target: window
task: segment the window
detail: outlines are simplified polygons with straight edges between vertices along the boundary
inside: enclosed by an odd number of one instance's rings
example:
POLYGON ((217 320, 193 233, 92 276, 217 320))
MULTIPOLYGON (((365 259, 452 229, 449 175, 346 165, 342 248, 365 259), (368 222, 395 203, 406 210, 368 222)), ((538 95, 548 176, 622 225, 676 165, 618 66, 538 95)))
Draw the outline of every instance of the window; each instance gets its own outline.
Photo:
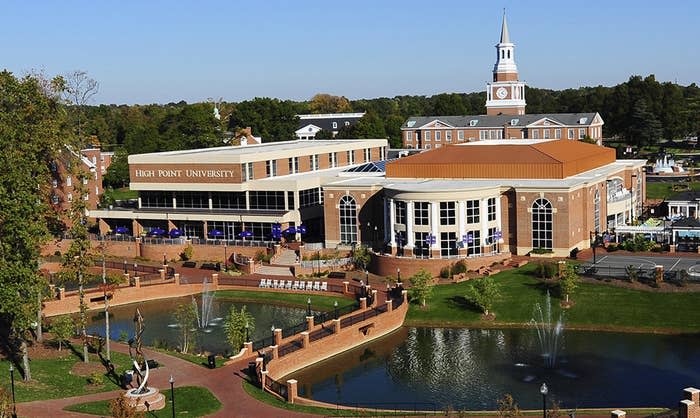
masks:
POLYGON ((430 213, 430 206, 429 202, 414 202, 414 225, 429 225, 430 213))
POLYGON ((424 140, 426 141, 430 141, 431 139, 431 132, 429 131, 425 131, 424 136, 424 140))
POLYGON ((379 160, 385 160, 386 158, 386 147, 380 147, 380 156, 379 160))
POLYGON ((340 243, 357 243, 357 227, 356 220, 357 212, 355 200, 352 196, 345 195, 340 200, 339 206, 340 232, 340 243))
POLYGON ((371 159, 371 149, 367 148, 365 149, 364 150, 364 162, 369 162, 371 159))
POLYGON ((573 140, 574 138, 574 130, 573 128, 569 128, 568 131, 568 138, 569 140, 573 140))
POLYGON ((209 198, 207 192, 175 192, 176 208, 188 208, 209 209, 209 198))
POLYGON ((466 223, 471 224, 480 223, 480 218, 479 214, 480 212, 480 200, 467 200, 466 203, 466 223))
POLYGON ((533 129, 532 132, 532 138, 535 139, 539 139, 539 130, 537 129, 533 129))
POLYGON ((294 196, 294 192, 292 191, 288 191, 286 192, 287 200, 287 210, 294 210, 298 208, 295 208, 294 196))
POLYGON ((406 216, 407 206, 406 202, 402 201, 395 201, 395 220, 397 224, 406 224, 406 216))
POLYGON ((89 193, 86 193, 84 196, 84 200, 87 201, 89 201, 89 195, 90 197, 89 193))
POLYGON ((311 171, 315 171, 319 169, 319 156, 316 154, 310 156, 310 163, 311 171))
POLYGON ((349 150, 348 152, 347 150, 347 164, 350 165, 354 164, 354 152, 353 150, 349 150))
POLYGON ((241 177, 243 181, 253 180, 253 164, 252 162, 242 163, 242 170, 241 177))
MULTIPOLYGON (((73 198, 72 193, 68 193, 67 196, 67 198, 68 202, 72 202, 73 200, 73 198)), ((57 201, 53 203, 58 203, 57 201)))
POLYGON ((532 248, 553 249, 553 243, 552 234, 553 228, 552 222, 553 214, 552 205, 550 201, 541 197, 535 201, 532 206, 532 248))
POLYGON ((285 210, 285 193, 282 191, 249 191, 249 200, 250 198, 249 206, 251 210, 274 210, 281 211, 285 210))
POLYGON ((600 232, 601 231, 600 226, 600 193, 598 189, 596 189, 594 196, 594 229, 596 233, 600 232))
POLYGON ((337 122, 333 122, 332 124, 332 128, 335 129, 337 129, 338 125, 337 126, 337 122))
MULTIPOLYGON (((59 202, 59 198, 56 194, 52 195, 51 199, 53 204, 58 204, 59 202)), ((72 194, 71 197, 72 199, 72 194)))
POLYGON ((486 239, 484 244, 490 248, 487 249, 494 252, 497 241, 496 234, 496 230, 498 230, 494 227, 495 228, 488 228, 487 235, 487 239, 486 239))
POLYGON ((88 179, 86 175, 85 178, 84 176, 82 180, 83 184, 83 185, 87 185, 88 183, 88 179))
POLYGON ((313 188, 309 189, 301 190, 299 192, 300 208, 302 208, 316 205, 321 204, 321 197, 320 188, 313 188))
POLYGON ((586 129, 584 128, 579 128, 579 133, 578 138, 580 139, 584 139, 586 134, 586 129))
POLYGON ((277 170, 277 161, 275 160, 268 160, 266 165, 266 169, 267 177, 272 177, 276 176, 277 170))
POLYGON ((329 153, 329 164, 331 168, 332 168, 336 167, 337 163, 337 153, 335 152, 331 153, 329 153))
POLYGON ((173 206, 172 196, 170 192, 154 191, 143 191, 139 193, 139 197, 141 201, 141 207, 146 208, 169 208, 173 206))
POLYGON ((406 142, 412 142, 413 140, 413 131, 407 131, 406 130, 405 135, 406 142))
POLYGON ((561 139, 561 133, 562 135, 561 128, 557 128, 556 130, 555 128, 555 139, 561 139))
POLYGON ((440 202, 440 225, 455 225, 456 221, 455 222, 456 217, 455 202, 440 202))
POLYGON ((441 141, 441 131, 436 131, 435 134, 435 141, 441 141))
POLYGON ((478 120, 470 120, 469 122, 469 126, 472 127, 476 126, 478 124, 478 120))
POLYGON ((458 141, 464 141, 464 132, 465 131, 462 130, 458 131, 458 141))
POLYGON ((449 131, 449 130, 445 132, 445 136, 446 142, 451 142, 452 140, 452 131, 449 131))
POLYGON ((245 192, 211 192, 212 206, 213 209, 246 209, 246 196, 245 192))
POLYGON ((496 220, 496 199, 494 198, 489 198, 487 202, 487 219, 488 221, 492 221, 496 220))
POLYGON ((467 255, 477 255, 481 254, 481 247, 480 230, 476 230, 472 231, 467 231, 467 255))
POLYGON ((349 125, 350 127, 350 123, 349 121, 345 121, 344 124, 344 126, 348 127, 349 125))
POLYGON ((292 174, 297 173, 299 164, 298 157, 288 158, 288 165, 289 173, 292 174))
POLYGON ((489 135, 487 130, 480 130, 479 133, 479 138, 480 140, 484 140, 488 139, 488 135, 489 135))
POLYGON ((58 181, 55 179, 53 179, 52 182, 52 186, 53 188, 57 188, 58 186, 58 181))
POLYGON ((430 245, 426 241, 429 234, 426 232, 415 232, 414 235, 415 242, 414 251, 414 256, 418 258, 429 258, 430 254, 430 245))
POLYGON ((431 149, 431 144, 426 144, 425 147, 425 149, 431 149))
POLYGON ((440 234, 441 256, 444 257, 451 257, 456 256, 458 252, 457 245, 457 238, 455 232, 443 232, 440 234))
POLYGON ((544 139, 550 139, 550 130, 548 129, 543 129, 543 135, 544 139))

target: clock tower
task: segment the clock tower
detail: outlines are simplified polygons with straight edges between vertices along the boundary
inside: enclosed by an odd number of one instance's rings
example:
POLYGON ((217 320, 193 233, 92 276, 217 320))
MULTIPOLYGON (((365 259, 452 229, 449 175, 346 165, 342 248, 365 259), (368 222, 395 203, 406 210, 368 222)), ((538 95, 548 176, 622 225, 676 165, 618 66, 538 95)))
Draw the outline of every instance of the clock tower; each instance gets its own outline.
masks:
POLYGON ((487 115, 496 115, 500 114, 511 115, 520 115, 525 114, 525 83, 518 80, 518 73, 514 58, 514 45, 510 41, 505 12, 504 10, 500 42, 495 46, 497 50, 497 58, 493 72, 493 81, 487 84, 487 99, 486 103, 487 115))

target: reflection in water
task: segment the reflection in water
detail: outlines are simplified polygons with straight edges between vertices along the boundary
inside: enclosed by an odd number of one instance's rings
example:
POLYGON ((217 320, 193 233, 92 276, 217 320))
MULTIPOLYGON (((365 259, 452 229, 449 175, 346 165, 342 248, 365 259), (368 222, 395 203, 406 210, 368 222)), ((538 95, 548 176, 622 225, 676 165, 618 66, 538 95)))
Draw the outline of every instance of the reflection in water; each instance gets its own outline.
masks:
MULTIPOLYGON (((201 332, 197 332, 196 343, 196 350, 217 353, 231 353, 231 348, 226 341, 223 329, 223 319, 233 305, 239 310, 245 304, 254 318, 256 327, 251 339, 255 340, 270 336, 270 326, 274 325, 279 328, 284 328, 304 322, 306 313, 304 309, 245 302, 234 302, 230 299, 214 298, 211 304, 211 314, 210 326, 201 332)), ((112 339, 118 339, 123 330, 132 338, 134 328, 132 320, 136 306, 140 309, 144 318, 145 326, 143 337, 144 344, 152 345, 155 340, 159 340, 174 348, 178 345, 178 333, 173 315, 178 305, 192 303, 192 298, 188 297, 160 300, 110 308, 110 331, 112 339)), ((104 312, 96 313, 90 319, 88 326, 88 333, 104 335, 104 312)), ((201 296, 197 301, 201 306, 201 296)))
POLYGON ((565 331, 567 344, 555 368, 543 368, 535 334, 531 329, 481 330, 424 328, 405 328, 386 337, 295 373, 289 377, 299 380, 301 395, 326 402, 367 405, 376 402, 418 402, 435 403, 440 409, 449 406, 458 409, 495 409, 497 399, 510 392, 523 408, 540 408, 539 385, 546 381, 552 396, 561 401, 563 407, 658 406, 674 406, 682 388, 700 383, 700 338, 693 337, 565 331))

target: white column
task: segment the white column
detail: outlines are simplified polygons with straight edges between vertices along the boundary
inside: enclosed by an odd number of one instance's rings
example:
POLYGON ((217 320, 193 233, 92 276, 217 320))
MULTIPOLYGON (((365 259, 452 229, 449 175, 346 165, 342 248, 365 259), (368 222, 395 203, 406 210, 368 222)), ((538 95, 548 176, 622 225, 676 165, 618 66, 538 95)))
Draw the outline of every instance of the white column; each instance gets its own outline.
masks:
POLYGON ((388 199, 384 196, 383 203, 383 218, 384 226, 383 230, 384 234, 384 242, 388 242, 390 241, 389 234, 389 218, 388 199))
POLYGON ((501 202, 500 195, 496 195, 495 207, 496 213, 497 229, 498 231, 502 231, 502 227, 501 206, 501 202))
POLYGON ((172 202, 172 208, 177 208, 177 200, 175 195, 173 193, 172 202))
POLYGON ((394 199, 390 198, 389 201, 389 232, 390 230, 389 245, 392 246, 396 246, 395 232, 394 228, 395 222, 395 204, 394 199))
POLYGON ((414 248, 415 245, 414 240, 413 224, 414 222, 413 216, 414 216, 414 201, 406 201, 406 238, 407 240, 406 247, 410 248, 414 248))
POLYGON ((488 231, 488 198, 481 198, 480 201, 480 215, 481 237, 481 246, 484 247, 484 241, 487 237, 488 231))
POLYGON ((213 200, 210 192, 208 195, 208 206, 211 211, 213 208, 213 200))
POLYGON ((457 239, 460 243, 462 238, 466 233, 466 202, 461 200, 458 203, 457 211, 458 235, 457 239))
POLYGON ((439 220, 439 202, 431 202, 431 213, 430 232, 435 238, 435 244, 431 244, 431 248, 435 249, 439 248, 439 244, 440 242, 438 238, 439 232, 438 234, 439 220))
MULTIPOLYGON (((245 193, 245 198, 246 210, 249 211, 250 209, 250 202, 249 191, 246 190, 245 193)), ((285 197, 286 199, 286 196, 285 197)))

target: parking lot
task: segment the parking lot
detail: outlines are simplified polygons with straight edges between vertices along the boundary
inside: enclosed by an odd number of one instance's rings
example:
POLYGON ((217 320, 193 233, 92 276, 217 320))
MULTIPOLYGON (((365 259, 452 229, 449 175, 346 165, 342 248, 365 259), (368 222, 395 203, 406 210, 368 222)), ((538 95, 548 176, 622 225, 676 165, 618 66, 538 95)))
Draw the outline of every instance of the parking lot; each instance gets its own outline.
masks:
MULTIPOLYGON (((696 256, 673 257, 665 256, 641 256, 613 255, 608 253, 604 253, 596 256, 596 266, 602 268, 623 269, 631 265, 641 269, 651 269, 658 265, 662 265, 665 272, 678 271, 686 270, 693 275, 700 275, 700 255, 696 256)), ((594 263, 591 257, 587 262, 594 263)))

